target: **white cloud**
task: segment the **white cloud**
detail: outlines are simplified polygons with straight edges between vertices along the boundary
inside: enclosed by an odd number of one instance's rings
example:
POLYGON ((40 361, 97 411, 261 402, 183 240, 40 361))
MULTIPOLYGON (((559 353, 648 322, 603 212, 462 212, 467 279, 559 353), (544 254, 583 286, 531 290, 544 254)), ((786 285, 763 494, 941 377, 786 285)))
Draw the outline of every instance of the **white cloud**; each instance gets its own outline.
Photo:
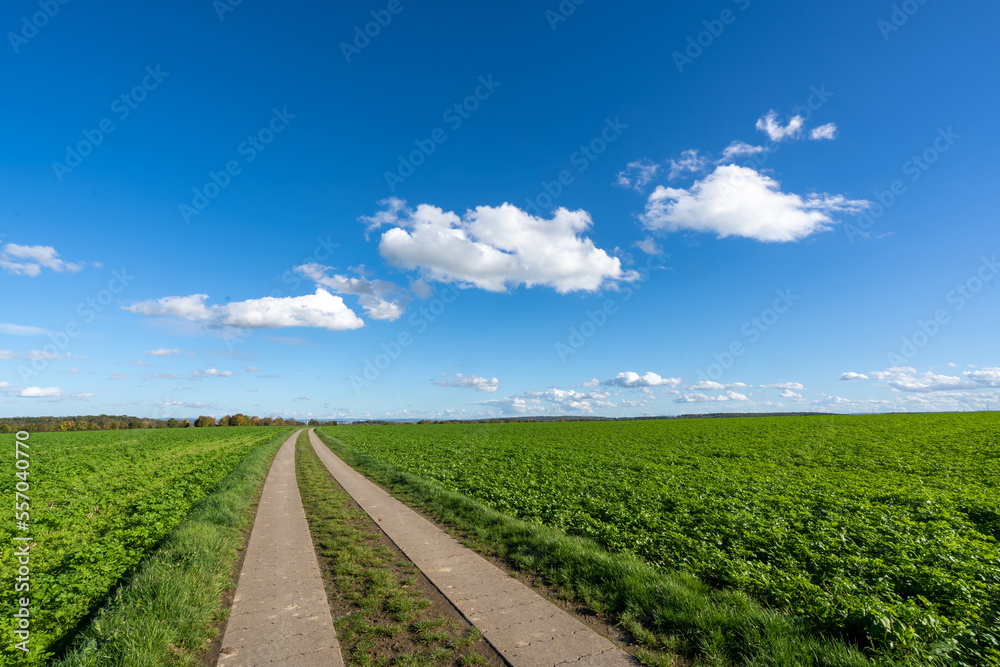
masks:
POLYGON ((837 137, 837 127, 835 123, 828 123, 810 130, 810 138, 814 140, 831 140, 837 137))
POLYGON ((400 288, 392 282, 381 280, 371 280, 361 277, 351 278, 340 274, 326 275, 333 268, 316 263, 308 263, 294 269, 321 285, 328 287, 335 293, 359 295, 359 303, 365 310, 369 317, 376 320, 395 320, 402 315, 409 300, 401 296, 392 296, 399 293, 400 288))
POLYGON ((154 356, 167 356, 175 354, 179 354, 181 350, 175 348, 171 349, 161 348, 144 352, 144 354, 154 356))
POLYGON ((749 400, 746 395, 733 391, 728 391, 724 394, 720 395, 707 395, 702 393, 686 394, 673 400, 674 403, 694 403, 715 402, 738 401, 745 401, 749 400))
POLYGON ((57 387, 49 387, 45 388, 34 386, 23 389, 18 396, 37 398, 60 397, 62 393, 61 389, 57 387))
POLYGON ((41 336, 48 335, 50 332, 44 328, 6 323, 0 323, 0 333, 10 335, 37 336, 41 336))
POLYGON ((214 368, 209 368, 203 371, 196 371, 191 375, 191 379, 198 379, 201 377, 213 376, 218 377, 229 377, 233 376, 233 371, 220 371, 214 368))
POLYGON ((796 241, 829 228, 833 221, 828 214, 835 211, 858 212, 869 204, 864 200, 848 200, 840 195, 812 194, 805 199, 797 194, 781 192, 779 182, 748 167, 727 165, 717 167, 713 172, 687 189, 658 186, 650 196, 645 211, 639 218, 647 229, 673 231, 688 229, 700 232, 715 232, 720 238, 739 236, 766 242, 781 242, 796 241))
POLYGON ((778 142, 788 138, 795 138, 801 131, 804 124, 804 120, 800 115, 793 116, 785 126, 777 122, 777 113, 773 110, 768 112, 765 116, 759 119, 756 124, 757 129, 765 132, 772 141, 778 142))
POLYGON ((478 391, 493 392, 497 391, 500 381, 496 378, 489 379, 473 375, 466 376, 461 373, 455 374, 441 373, 441 379, 435 380, 432 383, 439 386, 447 387, 470 388, 478 391))
POLYGON ((661 246, 654 240, 650 237, 646 237, 646 238, 633 244, 634 246, 640 249, 644 253, 648 255, 657 255, 662 254, 663 251, 661 246))
POLYGON ((802 395, 793 391, 789 389, 781 390, 781 397, 789 399, 801 398, 802 395))
POLYGON ((803 384, 796 382, 784 382, 782 383, 776 383, 764 385, 759 385, 763 388, 790 390, 795 390, 800 391, 805 389, 803 384))
POLYGON ((600 391, 584 392, 551 388, 543 392, 534 392, 530 391, 498 399, 492 399, 475 403, 477 405, 486 405, 500 408, 506 412, 521 414, 564 414, 574 412, 592 413, 596 409, 621 407, 607 400, 609 394, 600 391))
POLYGON ((415 211, 407 210, 396 219, 398 225, 382 234, 379 248, 383 257, 393 265, 407 269, 420 269, 426 279, 475 286, 488 291, 501 292, 523 284, 529 287, 539 285, 552 287, 560 294, 576 291, 595 291, 623 280, 636 280, 639 274, 623 270, 619 259, 596 247, 591 239, 579 236, 593 225, 589 213, 558 208, 550 220, 533 216, 512 205, 480 206, 462 216, 422 203, 415 211))
POLYGON ((637 373, 632 371, 618 373, 613 379, 604 382, 605 385, 616 386, 626 388, 666 386, 675 387, 682 382, 682 378, 664 378, 657 374, 652 372, 648 372, 641 376, 637 373))
POLYGON ((82 392, 80 393, 71 394, 73 398, 86 398, 95 397, 96 395, 97 394, 86 392, 82 392))
POLYGON ((894 367, 883 371, 871 373, 871 377, 876 380, 886 382, 890 389, 897 391, 910 392, 926 392, 950 390, 975 387, 977 383, 957 377, 936 374, 930 371, 918 374, 913 367, 894 367))
POLYGON ((210 326, 229 326, 251 328, 318 327, 333 331, 361 328, 365 323, 345 305, 342 298, 331 294, 323 289, 317 289, 315 294, 296 297, 267 297, 219 305, 205 306, 206 295, 174 296, 139 302, 130 306, 123 306, 123 310, 149 316, 170 316, 210 326))
POLYGON ((596 377, 590 380, 582 383, 582 386, 586 388, 591 388, 599 386, 602 383, 596 377))
POLYGON ((11 383, 4 381, 0 381, 0 389, 7 389, 13 386, 11 383))
POLYGON ((740 157, 752 155, 766 151, 766 147, 751 145, 742 141, 734 141, 724 149, 722 157, 718 162, 727 162, 740 157))
POLYGON ((12 351, 3 349, 0 349, 0 360, 11 360, 21 358, 21 357, 12 351))
POLYGON ((698 150, 690 149, 682 152, 679 160, 671 159, 668 179, 672 180, 688 173, 696 173, 703 170, 708 163, 707 159, 699 154, 698 150))
POLYGON ((396 197, 391 197, 378 201, 377 203, 385 208, 371 216, 363 216, 359 217, 359 221, 367 223, 365 234, 365 238, 368 239, 370 232, 375 230, 385 225, 393 225, 397 224, 401 213, 405 212, 405 201, 396 197))
POLYGON ((244 371, 249 373, 258 372, 260 371, 260 369, 254 366, 250 366, 252 367, 244 367, 244 371))
POLYGON ((851 371, 841 374, 838 380, 844 381, 867 380, 870 378, 867 375, 851 371))
POLYGON ((1000 368, 986 368, 976 371, 967 371, 963 373, 967 379, 979 385, 990 387, 1000 387, 1000 368))
POLYGON ((738 382, 729 384, 724 384, 709 380, 702 380, 696 384, 690 385, 685 388, 688 390, 694 390, 698 391, 709 390, 722 390, 738 388, 746 388, 750 385, 742 382, 738 382))
POLYGON ((22 275, 33 277, 40 275, 42 268, 48 268, 56 272, 77 272, 83 269, 83 264, 66 262, 58 257, 58 253, 52 246, 25 246, 9 243, 0 252, 0 267, 13 275, 22 275))
POLYGON ((650 182, 656 175, 660 166, 647 159, 630 162, 626 165, 626 169, 618 173, 617 177, 616 184, 622 187, 639 190, 650 182))

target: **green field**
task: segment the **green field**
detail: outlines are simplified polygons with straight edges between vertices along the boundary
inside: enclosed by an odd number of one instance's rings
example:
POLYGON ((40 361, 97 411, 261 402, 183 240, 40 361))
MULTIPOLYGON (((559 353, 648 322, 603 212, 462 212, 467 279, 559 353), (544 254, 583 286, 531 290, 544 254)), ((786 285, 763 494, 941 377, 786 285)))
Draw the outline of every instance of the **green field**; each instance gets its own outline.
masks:
POLYGON ((509 424, 479 424, 336 427, 323 430, 354 451, 440 484, 506 514, 594 540, 611 552, 635 554, 663 571, 688 571, 713 588, 737 590, 795 619, 809 633, 845 640, 878 661, 1000 666, 1000 543, 1000 416, 992 413, 509 424))
MULTIPOLYGON (((42 664, 51 651, 74 635, 78 625, 109 598, 117 584, 248 454, 288 428, 170 429, 31 434, 29 441, 30 532, 16 531, 11 502, 0 526, 0 544, 4 545, 4 566, 0 575, 0 588, 13 592, 16 566, 9 552, 14 536, 29 535, 34 539, 30 552, 31 652, 29 657, 14 649, 12 618, 15 609, 11 596, 6 596, 0 621, 0 664, 42 664)), ((2 436, 5 460, 10 464, 0 479, 0 495, 12 501, 15 493, 14 434, 2 436)))

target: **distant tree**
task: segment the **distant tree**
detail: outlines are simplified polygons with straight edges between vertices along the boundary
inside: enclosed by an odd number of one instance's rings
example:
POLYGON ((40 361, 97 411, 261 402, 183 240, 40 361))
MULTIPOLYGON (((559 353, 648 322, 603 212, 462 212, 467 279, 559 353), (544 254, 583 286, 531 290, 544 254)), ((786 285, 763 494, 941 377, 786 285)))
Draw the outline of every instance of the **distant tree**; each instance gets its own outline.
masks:
POLYGON ((11 426, 5 423, 1 423, 3 424, 0 424, 0 434, 8 434, 12 432, 11 426))
POLYGON ((328 426, 337 426, 338 422, 335 420, 330 420, 332 421, 328 421, 323 425, 328 426))
POLYGON ((226 415, 218 420, 218 426, 228 426, 232 425, 230 419, 231 421, 231 415, 226 415))
POLYGON ((210 416, 199 416, 195 423, 195 427, 208 427, 215 426, 216 422, 214 418, 210 416))
POLYGON ((286 423, 284 419, 280 417, 273 419, 273 425, 278 426, 282 426, 286 425, 286 423))
POLYGON ((175 418, 171 418, 167 420, 167 427, 170 428, 176 428, 180 426, 180 422, 176 419, 175 418))
POLYGON ((190 421, 186 419, 184 419, 180 426, 186 428, 188 428, 192 426, 190 421))
POLYGON ((250 419, 245 415, 241 413, 238 413, 229 418, 229 426, 250 426, 250 419))
POLYGON ((68 431, 72 430, 76 423, 72 421, 64 421, 59 424, 59 431, 68 431))
POLYGON ((260 418, 257 416, 252 416, 250 419, 250 425, 252 426, 256 426, 260 425, 260 418))
POLYGON ((273 423, 273 419, 269 417, 264 417, 259 420, 259 425, 262 426, 271 426, 273 423))
POLYGON ((308 422, 307 426, 319 426, 320 422, 318 420, 314 419, 310 419, 308 422))

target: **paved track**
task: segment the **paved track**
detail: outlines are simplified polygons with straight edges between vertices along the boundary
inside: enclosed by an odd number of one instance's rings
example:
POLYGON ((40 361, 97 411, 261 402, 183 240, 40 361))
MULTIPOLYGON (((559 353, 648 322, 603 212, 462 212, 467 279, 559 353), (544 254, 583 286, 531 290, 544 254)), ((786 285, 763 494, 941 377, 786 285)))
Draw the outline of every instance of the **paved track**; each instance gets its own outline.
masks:
POLYGON ((315 451, 336 479, 401 550, 482 634, 487 641, 514 667, 550 667, 572 663, 580 667, 599 666, 629 666, 638 664, 621 649, 454 539, 345 464, 326 447, 310 428, 309 437, 315 451))
POLYGON ((295 443, 300 431, 296 431, 280 448, 266 480, 224 636, 217 667, 253 667, 261 665, 295 667, 344 666, 296 480, 295 469, 295 443))

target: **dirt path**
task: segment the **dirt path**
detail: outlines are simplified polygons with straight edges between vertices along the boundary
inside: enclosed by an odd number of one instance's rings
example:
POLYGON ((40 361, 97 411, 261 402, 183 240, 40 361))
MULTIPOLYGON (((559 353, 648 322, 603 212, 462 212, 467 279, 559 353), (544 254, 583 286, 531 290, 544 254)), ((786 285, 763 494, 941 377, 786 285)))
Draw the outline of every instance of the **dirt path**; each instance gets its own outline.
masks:
POLYGON ((622 650, 480 556, 464 546, 348 466, 325 446, 310 428, 309 437, 315 451, 334 477, 400 549, 482 634, 491 645, 514 667, 550 667, 570 663, 583 667, 600 666, 614 667, 638 664, 622 650))
POLYGON ((295 442, 301 430, 295 432, 279 450, 266 480, 222 643, 222 650, 217 663, 218 667, 251 667, 264 664, 285 667, 344 666, 296 481, 295 468, 295 442))

